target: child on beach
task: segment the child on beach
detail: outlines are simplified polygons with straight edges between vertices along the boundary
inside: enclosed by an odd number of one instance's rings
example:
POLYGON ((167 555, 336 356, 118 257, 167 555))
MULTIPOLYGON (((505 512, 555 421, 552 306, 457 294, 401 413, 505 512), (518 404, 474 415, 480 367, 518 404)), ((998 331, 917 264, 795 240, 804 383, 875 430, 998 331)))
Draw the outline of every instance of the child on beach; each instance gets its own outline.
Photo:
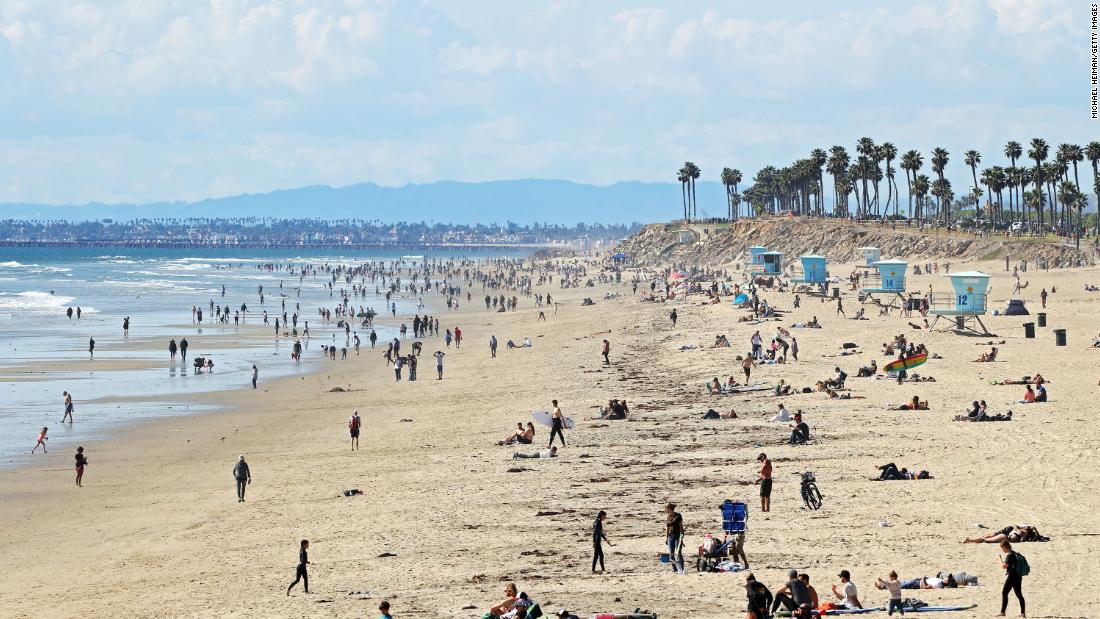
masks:
POLYGON ((890 596, 888 610, 888 615, 892 615, 895 610, 904 615, 904 610, 902 604, 901 583, 898 579, 896 571, 891 571, 888 576, 888 580, 876 579, 875 585, 877 589, 888 590, 890 596))
POLYGON ((48 453, 46 449, 46 445, 45 441, 49 439, 46 436, 48 429, 47 427, 43 427, 37 437, 36 444, 32 450, 32 455, 40 445, 43 449, 43 454, 48 453))

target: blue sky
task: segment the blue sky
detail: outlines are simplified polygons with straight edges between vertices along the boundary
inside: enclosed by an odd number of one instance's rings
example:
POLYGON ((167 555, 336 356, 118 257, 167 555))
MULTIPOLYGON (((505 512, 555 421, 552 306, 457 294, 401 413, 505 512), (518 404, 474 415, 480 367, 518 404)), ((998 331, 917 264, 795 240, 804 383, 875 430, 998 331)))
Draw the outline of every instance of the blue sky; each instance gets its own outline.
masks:
POLYGON ((66 202, 184 200, 318 184, 345 185, 368 180, 387 186, 447 179, 559 178, 601 184, 622 180, 670 181, 685 158, 696 161, 712 181, 723 166, 738 167, 748 179, 762 165, 786 163, 818 146, 847 145, 864 135, 925 153, 940 145, 952 152, 951 177, 957 188, 969 183, 961 151, 976 147, 988 165, 1001 163, 1004 140, 1044 137, 1052 144, 1100 139, 1100 124, 1089 119, 1089 3, 1028 0, 901 2, 439 2, 346 0, 327 2, 217 0, 209 2, 4 0, 0 13, 0 202, 66 202))

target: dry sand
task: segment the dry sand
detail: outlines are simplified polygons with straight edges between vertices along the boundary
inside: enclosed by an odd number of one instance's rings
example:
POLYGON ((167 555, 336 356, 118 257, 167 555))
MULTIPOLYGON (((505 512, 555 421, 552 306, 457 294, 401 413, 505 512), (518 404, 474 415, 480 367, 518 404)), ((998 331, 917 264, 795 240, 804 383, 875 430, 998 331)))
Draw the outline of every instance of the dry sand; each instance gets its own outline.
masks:
MULTIPOLYGON (((1032 617, 1077 617, 1091 614, 1085 580, 1100 567, 1097 540, 1096 408, 1100 350, 1088 346, 1100 328, 1099 293, 1083 293, 1084 282, 1100 283, 1100 270, 1027 273, 1030 286, 1022 296, 1035 313, 1041 286, 1057 286, 1047 309, 1051 326, 1025 341, 1020 317, 986 317, 986 324, 1005 341, 997 364, 972 364, 989 339, 911 330, 899 316, 846 321, 811 297, 778 325, 818 316, 825 329, 794 331, 802 350, 798 363, 760 367, 753 379, 806 386, 844 367, 857 400, 829 401, 822 394, 709 396, 701 388, 706 379, 734 374, 754 328, 770 337, 769 325, 739 324, 732 306, 639 303, 626 284, 576 290, 546 287, 562 304, 541 323, 530 299, 514 314, 489 313, 475 301, 442 316, 442 327, 460 325, 465 335, 463 350, 447 349, 445 381, 437 381, 429 354, 443 345, 439 338, 427 338, 418 382, 396 382, 378 352, 327 364, 313 375, 260 385, 262 389, 204 395, 197 400, 229 404, 234 410, 135 426, 118 439, 87 444, 90 463, 82 490, 73 486, 72 453, 52 452, 28 467, 0 472, 0 539, 4 547, 0 615, 12 617, 376 617, 378 602, 389 598, 396 617, 479 617, 511 579, 549 611, 565 607, 583 616, 598 610, 650 608, 664 618, 744 616, 743 574, 673 575, 656 560, 664 545, 662 504, 675 500, 686 518, 688 556, 707 532, 720 533, 719 504, 728 497, 750 502, 748 555, 757 576, 775 590, 788 566, 807 571, 824 601, 839 569, 850 569, 866 606, 886 604, 871 582, 895 568, 903 578, 961 569, 981 577, 978 588, 908 592, 932 603, 978 603, 978 609, 952 616, 991 616, 998 611, 1002 575, 996 545, 961 545, 962 537, 1016 523, 1033 523, 1053 541, 1018 546, 1033 567, 1024 584, 1032 617), (512 461, 513 448, 494 445, 553 397, 578 421, 558 459, 512 461), (942 356, 917 370, 938 382, 914 385, 855 378, 857 368, 873 358, 886 362, 879 345, 901 331, 942 356), (765 422, 780 402, 804 411, 816 437, 812 445, 788 447, 786 425, 765 422), (1022 387, 990 386, 989 381, 1038 372, 1050 379, 1050 404, 1021 406, 1022 387), (607 576, 589 574, 591 522, 598 509, 608 510, 607 576), (760 450, 774 458, 776 483, 771 514, 760 514, 753 481, 760 450), (311 594, 286 595, 301 538, 311 539, 311 594), (794 471, 815 470, 826 503, 819 513, 801 510, 794 471), (888 462, 929 470, 937 479, 917 482, 871 482, 876 466, 888 462), (952 423, 972 399, 986 399, 994 412, 1015 411, 1012 423, 952 423), (237 503, 230 471, 237 456, 247 454, 254 480, 244 504, 237 503), (628 421, 595 421, 596 406, 614 397, 628 399, 633 413, 628 421), (365 421, 361 451, 351 452, 345 422, 356 407, 365 421), (926 413, 886 410, 914 394, 932 402, 926 413), (738 411, 737 420, 703 421, 702 414, 709 408, 738 411), (846 340, 863 344, 863 354, 835 358, 846 340), (613 366, 601 368, 601 338, 611 339, 613 366), (1055 348, 1051 327, 1069 331, 1069 347, 1055 348), (728 335, 734 348, 709 349, 716 332, 728 335), (532 349, 506 350, 505 340, 533 339, 532 349), (489 359, 487 340, 494 332, 501 344, 497 360, 489 359), (681 322, 673 329, 667 315, 675 305, 681 322), (340 497, 350 487, 366 492, 362 497, 340 497), (580 307, 585 295, 597 299, 596 306, 580 307), (602 300, 608 288, 624 296, 602 300)), ((994 274, 991 308, 1003 308, 1012 283, 1002 264, 952 265, 954 271, 976 266, 994 274)), ((915 276, 909 289, 949 290, 941 276, 915 276)), ((766 293, 771 304, 791 309, 791 294, 766 293)), ((549 430, 541 426, 535 443, 545 444, 549 430)), ((859 306, 851 295, 845 301, 849 315, 859 306)))

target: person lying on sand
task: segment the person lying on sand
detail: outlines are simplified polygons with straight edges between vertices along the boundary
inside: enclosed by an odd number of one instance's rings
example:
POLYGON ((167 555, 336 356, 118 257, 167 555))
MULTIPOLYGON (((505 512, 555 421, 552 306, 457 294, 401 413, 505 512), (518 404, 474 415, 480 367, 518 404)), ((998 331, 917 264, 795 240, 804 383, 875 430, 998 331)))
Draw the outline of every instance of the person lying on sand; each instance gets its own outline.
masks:
POLYGON ((956 415, 953 420, 958 421, 983 422, 1006 421, 1011 421, 1013 414, 1011 410, 1004 414, 988 414, 983 406, 977 414, 972 410, 966 415, 956 415))
POLYGON ((892 462, 885 465, 879 466, 880 476, 871 479, 876 480, 913 480, 934 479, 925 469, 914 473, 905 468, 900 469, 892 462))
POLYGON ((962 543, 999 543, 1006 541, 1011 543, 1032 542, 1044 542, 1049 541, 1049 537, 1044 536, 1040 534, 1036 527, 1029 525, 1016 525, 1006 527, 988 535, 965 538, 962 543))
POLYGON ((513 454, 512 459, 541 459, 556 458, 558 455, 558 451, 556 446, 534 453, 522 453, 518 452, 513 454))
POLYGON ((928 401, 921 401, 918 396, 914 395, 908 403, 903 404, 898 407, 898 410, 929 410, 929 405, 928 401))
POLYGON ((982 353, 978 358, 973 361, 977 362, 993 362, 996 360, 999 349, 997 347, 993 347, 989 353, 982 353))

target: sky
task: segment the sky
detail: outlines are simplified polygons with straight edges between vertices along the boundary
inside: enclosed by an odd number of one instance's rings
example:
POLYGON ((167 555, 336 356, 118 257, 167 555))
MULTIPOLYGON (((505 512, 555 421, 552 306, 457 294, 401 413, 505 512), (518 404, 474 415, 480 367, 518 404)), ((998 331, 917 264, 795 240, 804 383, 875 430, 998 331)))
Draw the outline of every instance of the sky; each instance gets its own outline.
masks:
POLYGON ((620 180, 675 181, 675 170, 689 158, 713 181, 724 166, 739 168, 747 180, 764 165, 784 165, 818 147, 853 146, 861 135, 928 153, 936 145, 951 151, 950 175, 956 188, 970 185, 961 152, 978 148, 986 165, 1002 164, 1004 141, 1045 137, 1051 145, 1100 139, 1100 123, 1090 119, 1089 3, 1045 0, 948 0, 921 2, 598 2, 378 1, 157 0, 3 0, 0 8, 0 202, 66 203, 189 200, 318 184, 339 186, 368 181, 390 186, 450 179, 469 181, 547 177, 606 185, 620 180))

